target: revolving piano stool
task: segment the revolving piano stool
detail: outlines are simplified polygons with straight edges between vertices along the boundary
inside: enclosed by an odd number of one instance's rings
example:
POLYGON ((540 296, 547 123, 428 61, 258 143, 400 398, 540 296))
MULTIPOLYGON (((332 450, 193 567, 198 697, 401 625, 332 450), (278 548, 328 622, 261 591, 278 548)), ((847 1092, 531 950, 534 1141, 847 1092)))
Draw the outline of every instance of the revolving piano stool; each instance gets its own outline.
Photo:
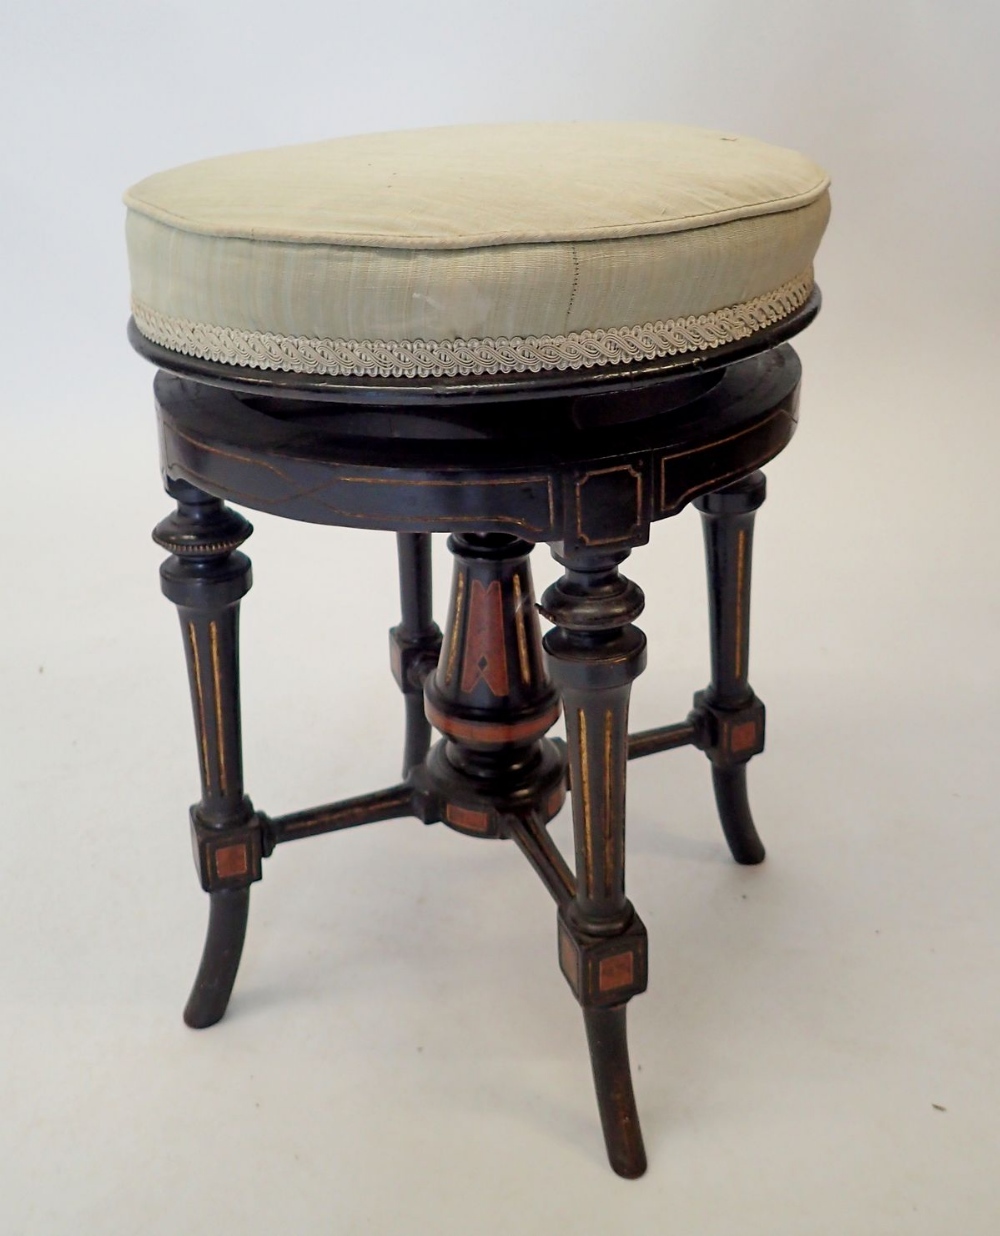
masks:
POLYGON ((764 711, 747 678, 752 530, 766 487, 759 468, 786 446, 795 427, 800 365, 787 340, 813 320, 819 304, 811 266, 829 214, 828 178, 802 155, 729 134, 648 123, 471 126, 364 136, 208 160, 150 177, 126 195, 135 348, 153 363, 166 488, 178 507, 153 533, 166 551, 162 590, 178 606, 191 687, 203 792, 190 814, 198 869, 211 906, 204 955, 184 1017, 202 1028, 223 1017, 235 979, 247 921, 249 890, 276 844, 402 815, 444 824, 471 837, 513 839, 557 903, 558 964, 582 1008, 611 1167, 625 1177, 646 1169, 626 1045, 626 1003, 647 987, 647 932, 624 892, 626 761, 690 743, 708 755, 722 827, 736 861, 756 864, 765 856, 746 801, 746 763, 764 747, 764 711), (397 534, 403 618, 390 634, 391 665, 407 709, 403 781, 385 790, 284 816, 265 816, 243 792, 236 618, 252 576, 241 547, 252 528, 227 502, 313 523, 392 530, 397 534), (618 568, 657 522, 692 502, 703 516, 710 595, 711 680, 685 721, 629 735, 629 689, 645 663, 641 592, 618 568), (448 532, 455 579, 444 633, 431 614, 430 533, 448 532), (546 542, 565 572, 535 606, 528 555, 546 542), (576 864, 568 865, 546 830, 571 793, 576 864), (545 736, 563 711, 567 743, 545 736))

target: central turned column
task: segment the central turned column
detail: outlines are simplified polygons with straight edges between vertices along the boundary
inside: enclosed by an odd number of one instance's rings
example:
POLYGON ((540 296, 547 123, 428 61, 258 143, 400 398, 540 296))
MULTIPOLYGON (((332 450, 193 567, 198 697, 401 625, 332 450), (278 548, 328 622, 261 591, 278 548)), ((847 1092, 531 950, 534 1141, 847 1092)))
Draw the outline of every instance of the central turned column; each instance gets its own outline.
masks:
POLYGON ((560 749, 543 737, 559 716, 559 699, 545 669, 528 556, 534 545, 510 534, 453 534, 447 543, 456 560, 450 609, 437 668, 425 683, 425 715, 444 737, 427 757, 426 774, 442 820, 460 831, 480 836, 506 836, 505 816, 552 818, 565 798, 564 763, 560 749))

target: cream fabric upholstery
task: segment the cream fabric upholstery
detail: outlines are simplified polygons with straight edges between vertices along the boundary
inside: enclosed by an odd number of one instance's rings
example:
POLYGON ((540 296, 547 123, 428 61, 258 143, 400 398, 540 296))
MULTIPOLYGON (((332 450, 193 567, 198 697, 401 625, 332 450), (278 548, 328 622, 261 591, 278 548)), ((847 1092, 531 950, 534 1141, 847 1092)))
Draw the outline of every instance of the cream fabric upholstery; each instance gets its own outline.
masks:
POLYGON ((812 287, 811 265, 829 214, 828 179, 821 169, 794 152, 728 134, 661 124, 586 124, 472 126, 369 135, 212 159, 154 175, 127 192, 127 231, 135 318, 143 335, 173 350, 218 361, 309 373, 422 376, 580 368, 712 347, 763 328, 803 304, 812 287))

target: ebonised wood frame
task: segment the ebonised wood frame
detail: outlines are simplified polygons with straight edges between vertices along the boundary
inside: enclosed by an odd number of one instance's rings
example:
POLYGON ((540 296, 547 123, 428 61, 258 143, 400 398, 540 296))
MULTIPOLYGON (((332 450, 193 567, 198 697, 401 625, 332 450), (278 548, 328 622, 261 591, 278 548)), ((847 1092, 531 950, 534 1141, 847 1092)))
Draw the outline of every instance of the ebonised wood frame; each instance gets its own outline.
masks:
POLYGON ((190 1026, 207 1027, 222 1018, 233 989, 245 935, 250 888, 276 844, 403 815, 446 824, 468 836, 514 839, 557 904, 559 965, 582 1007, 608 1155, 616 1173, 634 1178, 647 1167, 627 1056, 626 1006, 647 981, 647 932, 625 893, 625 790, 627 760, 689 744, 708 755, 723 830, 736 861, 757 864, 765 855, 746 801, 746 763, 764 747, 764 710, 747 680, 753 519, 766 494, 760 467, 787 445, 796 423, 800 367, 786 339, 813 319, 820 303, 816 294, 804 309, 749 342, 692 357, 599 371, 427 382, 315 379, 214 365, 165 352, 131 330, 133 345, 161 368, 155 382, 165 484, 178 509, 156 527, 153 538, 171 554, 161 569, 163 591, 178 607, 190 680, 202 789, 190 816, 198 871, 211 903, 204 955, 184 1017, 190 1026), (251 583, 250 562, 239 548, 253 530, 225 501, 309 522, 393 530, 397 534, 402 617, 390 634, 391 667, 406 702, 402 782, 370 794, 272 818, 255 809, 244 792, 240 739, 238 610, 251 583), (704 523, 710 607, 711 680, 684 721, 629 735, 629 689, 645 664, 646 638, 634 624, 644 605, 642 592, 618 570, 632 549, 648 541, 651 524, 694 502, 704 523), (456 563, 451 604, 443 635, 432 618, 430 533, 446 531, 456 563), (528 557, 536 543, 548 543, 565 572, 535 605, 528 557), (570 789, 577 861, 572 869, 548 835, 546 827, 570 789), (561 710, 566 714, 567 743, 545 736, 561 710), (542 641, 538 613, 553 625, 542 641), (443 735, 432 748, 431 724, 443 735))

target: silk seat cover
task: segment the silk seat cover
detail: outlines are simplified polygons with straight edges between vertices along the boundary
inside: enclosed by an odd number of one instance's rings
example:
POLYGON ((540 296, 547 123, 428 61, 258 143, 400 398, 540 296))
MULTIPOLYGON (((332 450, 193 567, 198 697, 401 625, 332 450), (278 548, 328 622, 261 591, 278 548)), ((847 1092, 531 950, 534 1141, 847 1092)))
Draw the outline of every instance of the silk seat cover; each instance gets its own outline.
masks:
POLYGON ((363 135, 209 159, 152 175, 125 194, 133 314, 141 334, 163 347, 201 359, 290 372, 378 377, 425 377, 588 368, 708 349, 766 328, 804 304, 813 288, 812 263, 829 216, 829 177, 797 152, 727 133, 656 123, 543 123, 452 127, 363 135))

